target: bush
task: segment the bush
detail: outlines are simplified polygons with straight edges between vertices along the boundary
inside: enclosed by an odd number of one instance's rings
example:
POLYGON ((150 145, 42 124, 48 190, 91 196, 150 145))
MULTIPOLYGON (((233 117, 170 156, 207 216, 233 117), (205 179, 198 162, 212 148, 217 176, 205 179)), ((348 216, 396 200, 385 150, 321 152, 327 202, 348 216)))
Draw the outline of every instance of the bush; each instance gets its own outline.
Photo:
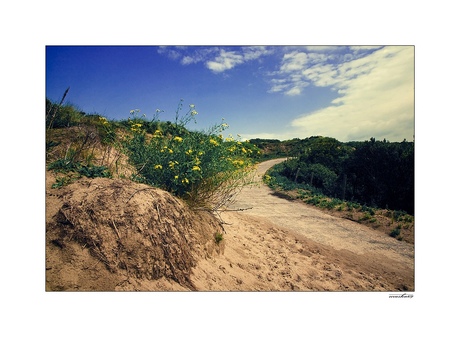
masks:
POLYGON ((215 239, 215 241, 218 245, 223 239, 223 235, 222 233, 216 232, 214 237, 215 239))
POLYGON ((157 115, 152 122, 147 121, 144 116, 138 117, 139 110, 131 110, 132 118, 129 119, 130 135, 125 142, 128 157, 137 170, 137 174, 133 176, 135 180, 164 189, 188 201, 195 206, 216 209, 231 201, 240 189, 245 185, 251 183, 253 170, 251 156, 253 152, 251 145, 234 139, 230 136, 224 139, 221 133, 229 126, 223 122, 213 127, 207 132, 189 131, 184 127, 198 115, 193 105, 189 105, 190 109, 183 117, 179 117, 179 112, 182 108, 182 99, 176 114, 175 123, 158 123, 157 115), (157 127, 152 134, 146 133, 146 128, 153 125, 157 127))
POLYGON ((400 231, 401 227, 399 226, 395 228, 390 232, 389 236, 390 235, 392 237, 396 238, 400 235, 400 231))
POLYGON ((107 167, 103 166, 87 165, 83 165, 78 162, 74 162, 70 160, 62 159, 58 159, 48 165, 48 170, 52 170, 56 172, 63 173, 68 173, 72 172, 77 173, 81 176, 85 176, 90 178, 103 177, 107 177, 105 178, 111 177, 111 173, 109 172, 107 167))

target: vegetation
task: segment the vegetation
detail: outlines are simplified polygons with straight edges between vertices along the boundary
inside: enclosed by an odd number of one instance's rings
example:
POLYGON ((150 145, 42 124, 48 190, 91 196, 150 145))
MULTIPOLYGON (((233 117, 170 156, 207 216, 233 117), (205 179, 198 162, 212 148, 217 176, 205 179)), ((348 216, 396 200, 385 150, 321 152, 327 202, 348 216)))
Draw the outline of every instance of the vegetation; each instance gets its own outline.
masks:
POLYGON ((186 125, 195 118, 196 112, 194 105, 190 105, 187 113, 181 116, 182 100, 176 111, 176 116, 174 124, 166 124, 158 123, 157 116, 150 122, 143 117, 138 117, 136 110, 131 111, 133 117, 129 121, 131 133, 123 143, 130 161, 136 169, 136 173, 132 178, 138 181, 159 187, 187 200, 195 206, 206 207, 217 209, 232 199, 240 188, 247 184, 251 183, 251 174, 253 170, 253 159, 257 156, 258 150, 254 145, 235 139, 230 135, 225 138, 221 135, 228 125, 223 122, 213 127, 207 132, 188 131, 186 125), (146 130, 153 124, 156 126, 153 134, 148 134, 146 130))
POLYGON ((414 214, 414 143, 405 141, 401 142, 376 141, 373 137, 368 141, 343 143, 333 138, 325 137, 311 137, 303 140, 298 140, 296 144, 291 143, 290 150, 283 155, 293 157, 278 168, 278 182, 287 185, 291 183, 305 185, 310 189, 330 197, 356 202, 374 207, 395 209, 404 211, 410 214, 414 214))
POLYGON ((394 143, 372 139, 364 142, 342 143, 332 138, 322 137, 312 137, 297 143, 305 146, 299 155, 271 168, 264 176, 264 182, 282 196, 301 200, 306 203, 351 220, 356 221, 381 230, 398 239, 413 242, 414 210, 414 144, 406 141, 394 143))
POLYGON ((157 110, 152 120, 148 120, 139 110, 131 110, 129 118, 121 121, 110 121, 99 115, 88 115, 71 105, 57 104, 47 100, 47 168, 59 174, 54 188, 63 186, 83 176, 92 177, 108 177, 115 176, 127 178, 166 190, 185 200, 195 207, 216 210, 233 200, 237 193, 244 185, 252 183, 253 163, 260 153, 259 148, 248 142, 243 142, 230 135, 224 138, 223 133, 228 126, 223 121, 206 132, 191 131, 187 129, 187 124, 195 120, 197 114, 194 105, 190 105, 187 113, 181 114, 183 103, 181 99, 176 111, 175 120, 163 122, 159 118, 161 111, 157 110), (121 166, 131 168, 120 171, 121 166))
POLYGON ((265 175, 264 180, 267 184, 278 191, 288 192, 289 196, 300 199, 304 202, 330 211, 341 212, 348 218, 377 227, 381 222, 378 217, 390 219, 388 227, 391 236, 401 239, 405 231, 413 229, 414 199, 414 142, 400 142, 376 141, 373 137, 369 141, 343 143, 333 138, 316 136, 308 138, 283 141, 266 139, 254 139, 242 142, 239 137, 222 136, 228 125, 223 121, 206 131, 190 131, 187 124, 195 121, 197 113, 193 104, 188 106, 188 111, 183 113, 183 100, 179 102, 173 121, 161 121, 159 117, 163 111, 157 110, 151 120, 137 110, 131 110, 128 118, 120 121, 110 121, 99 114, 87 114, 71 104, 63 104, 69 88, 58 104, 46 99, 46 150, 47 168, 57 173, 55 187, 63 186, 83 177, 110 177, 127 178, 166 190, 183 199, 195 207, 216 210, 231 202, 242 187, 252 183, 254 162, 279 157, 290 157, 287 161, 274 167, 265 175))
POLYGON ((256 138, 249 141, 256 146, 261 150, 261 160, 268 160, 270 159, 288 156, 298 156, 302 152, 302 148, 305 142, 306 141, 296 138, 289 140, 282 141, 275 139, 264 139, 256 138))
POLYGON ((223 234, 218 232, 216 232, 215 235, 215 241, 218 245, 223 239, 223 234))

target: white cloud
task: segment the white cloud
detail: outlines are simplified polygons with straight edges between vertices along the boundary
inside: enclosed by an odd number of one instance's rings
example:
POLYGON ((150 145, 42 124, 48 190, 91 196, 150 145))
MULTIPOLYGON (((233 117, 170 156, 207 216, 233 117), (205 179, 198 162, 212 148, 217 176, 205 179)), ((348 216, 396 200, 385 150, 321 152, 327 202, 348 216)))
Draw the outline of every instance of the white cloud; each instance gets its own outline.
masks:
POLYGON ((306 46, 307 51, 324 52, 332 52, 337 50, 341 48, 343 48, 339 46, 333 46, 325 45, 321 46, 306 46))
POLYGON ((372 45, 368 46, 352 46, 351 45, 350 50, 354 51, 369 50, 375 50, 380 48, 383 46, 379 46, 372 45))
POLYGON ((286 91, 286 95, 291 96, 295 96, 301 94, 302 90, 300 87, 294 87, 290 89, 291 90, 286 91))
POLYGON ((181 61, 181 64, 186 65, 195 63, 199 62, 199 60, 192 58, 194 57, 188 56, 184 56, 181 61))
POLYGON ((204 62, 211 57, 212 57, 217 53, 219 53, 220 49, 215 47, 205 47, 201 48, 193 48, 191 54, 188 48, 180 48, 181 56, 182 57, 181 62, 182 65, 196 64, 197 63, 204 62))
MULTIPOLYGON (((381 47, 374 46, 368 47, 322 46, 306 46, 302 52, 301 49, 296 50, 292 50, 284 55, 278 71, 273 72, 273 75, 281 78, 288 79, 292 82, 292 86, 301 87, 310 84, 320 87, 332 87, 335 89, 339 88, 342 82, 350 78, 355 77, 369 69, 368 64, 369 60, 365 57, 371 52, 381 47), (345 64, 349 65, 345 68, 341 66, 345 64)), ((285 95, 292 95, 293 91, 291 86, 286 86, 285 95)), ((269 90, 269 92, 277 92, 274 90, 269 90)))
POLYGON ((338 85, 339 82, 337 70, 336 68, 329 64, 319 64, 314 66, 313 66, 302 71, 301 73, 303 76, 304 81, 307 80, 312 82, 316 86, 322 87, 338 85))
POLYGON ((280 66, 280 71, 283 73, 289 73, 295 71, 299 71, 303 69, 307 63, 307 58, 308 60, 307 54, 303 52, 299 52, 295 51, 288 54, 284 55, 283 59, 283 63, 281 67, 280 66))
POLYGON ((258 59, 263 56, 269 55, 274 53, 274 50, 263 46, 257 46, 253 47, 242 47, 244 60, 247 61, 258 59))
POLYGON ((220 73, 233 68, 243 63, 259 59, 264 56, 273 54, 274 50, 263 46, 256 46, 234 47, 230 50, 224 47, 214 47, 197 47, 193 48, 183 47, 160 47, 158 53, 163 54, 170 58, 175 60, 180 59, 180 63, 183 65, 187 65, 199 63, 204 63, 207 68, 216 73, 220 73))
POLYGON ((235 66, 240 64, 244 62, 244 57, 240 54, 235 53, 237 52, 231 51, 226 51, 222 49, 219 56, 218 56, 212 61, 207 61, 206 64, 207 68, 217 73, 234 68, 235 66))
POLYGON ((168 48, 170 47, 160 46, 158 49, 158 53, 161 54, 165 54, 168 58, 175 59, 173 60, 180 58, 181 54, 176 50, 168 48))
POLYGON ((212 60, 206 61, 207 68, 217 73, 225 71, 233 68, 236 66, 246 62, 258 59, 263 56, 265 56, 273 53, 273 51, 268 49, 265 47, 259 47, 242 47, 241 50, 227 51, 221 48, 219 56, 212 60))
POLYGON ((385 47, 365 57, 340 64, 335 69, 319 68, 315 71, 305 70, 303 74, 316 85, 330 85, 339 89, 340 97, 334 100, 330 106, 293 120, 292 125, 305 133, 316 135, 330 136, 343 141, 368 139, 374 137, 386 138, 391 141, 412 140, 414 133, 414 48, 410 47, 385 47))
POLYGON ((273 85, 268 92, 271 93, 279 92, 284 91, 286 91, 284 90, 290 86, 287 84, 275 84, 277 85, 273 85))

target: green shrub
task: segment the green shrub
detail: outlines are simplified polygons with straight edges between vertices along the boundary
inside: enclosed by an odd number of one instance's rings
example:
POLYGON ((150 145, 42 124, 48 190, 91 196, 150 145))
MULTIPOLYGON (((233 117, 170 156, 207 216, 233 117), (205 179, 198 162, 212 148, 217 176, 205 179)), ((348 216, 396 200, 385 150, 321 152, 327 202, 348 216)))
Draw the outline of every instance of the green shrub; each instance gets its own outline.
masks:
POLYGON ((363 212, 367 212, 371 215, 375 215, 375 209, 371 207, 369 207, 365 205, 364 204, 361 208, 361 209, 363 212))
POLYGON ((223 235, 222 233, 216 232, 214 237, 215 239, 215 241, 218 245, 223 239, 223 235))
POLYGON ((229 202, 243 186, 252 182, 253 167, 251 157, 253 150, 247 143, 236 140, 231 136, 224 139, 221 133, 229 126, 223 122, 213 127, 207 132, 188 131, 185 126, 194 119, 197 113, 192 104, 184 116, 180 117, 179 112, 183 106, 180 102, 176 115, 176 119, 174 124, 150 122, 143 117, 138 117, 139 110, 131 110, 132 118, 129 119, 130 135, 124 144, 130 161, 138 171, 132 179, 161 188, 185 199, 195 206, 216 209, 229 202), (157 129, 151 134, 146 133, 146 126, 156 125, 157 129))
POLYGON ((400 232, 401 226, 398 226, 392 230, 389 235, 392 237, 397 238, 400 234, 400 232))
POLYGON ((76 173, 77 175, 72 176, 58 177, 55 184, 54 183, 53 188, 60 187, 66 185, 82 176, 85 176, 90 178, 103 177, 107 178, 112 176, 106 166, 83 165, 78 162, 74 162, 70 160, 62 159, 58 159, 48 165, 48 170, 52 170, 56 172, 63 173, 76 173))

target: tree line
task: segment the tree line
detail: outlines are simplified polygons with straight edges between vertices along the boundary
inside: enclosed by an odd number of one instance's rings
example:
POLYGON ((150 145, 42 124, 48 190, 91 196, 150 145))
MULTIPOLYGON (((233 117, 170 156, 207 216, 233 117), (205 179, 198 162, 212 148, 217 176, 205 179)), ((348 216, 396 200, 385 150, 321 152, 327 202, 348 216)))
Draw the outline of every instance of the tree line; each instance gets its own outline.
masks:
MULTIPOLYGON (((314 136, 309 138, 292 140, 285 144, 284 148, 289 150, 284 154, 294 157, 284 163, 279 173, 294 182, 307 185, 328 196, 358 202, 373 207, 385 208, 404 211, 410 214, 414 214, 414 142, 409 142, 405 140, 401 142, 378 141, 373 138, 367 141, 358 141, 344 143, 329 137, 314 136)), ((261 145, 271 143, 266 140, 250 140, 257 145, 261 145)), ((276 142, 277 153, 281 151, 283 142, 276 142)))

